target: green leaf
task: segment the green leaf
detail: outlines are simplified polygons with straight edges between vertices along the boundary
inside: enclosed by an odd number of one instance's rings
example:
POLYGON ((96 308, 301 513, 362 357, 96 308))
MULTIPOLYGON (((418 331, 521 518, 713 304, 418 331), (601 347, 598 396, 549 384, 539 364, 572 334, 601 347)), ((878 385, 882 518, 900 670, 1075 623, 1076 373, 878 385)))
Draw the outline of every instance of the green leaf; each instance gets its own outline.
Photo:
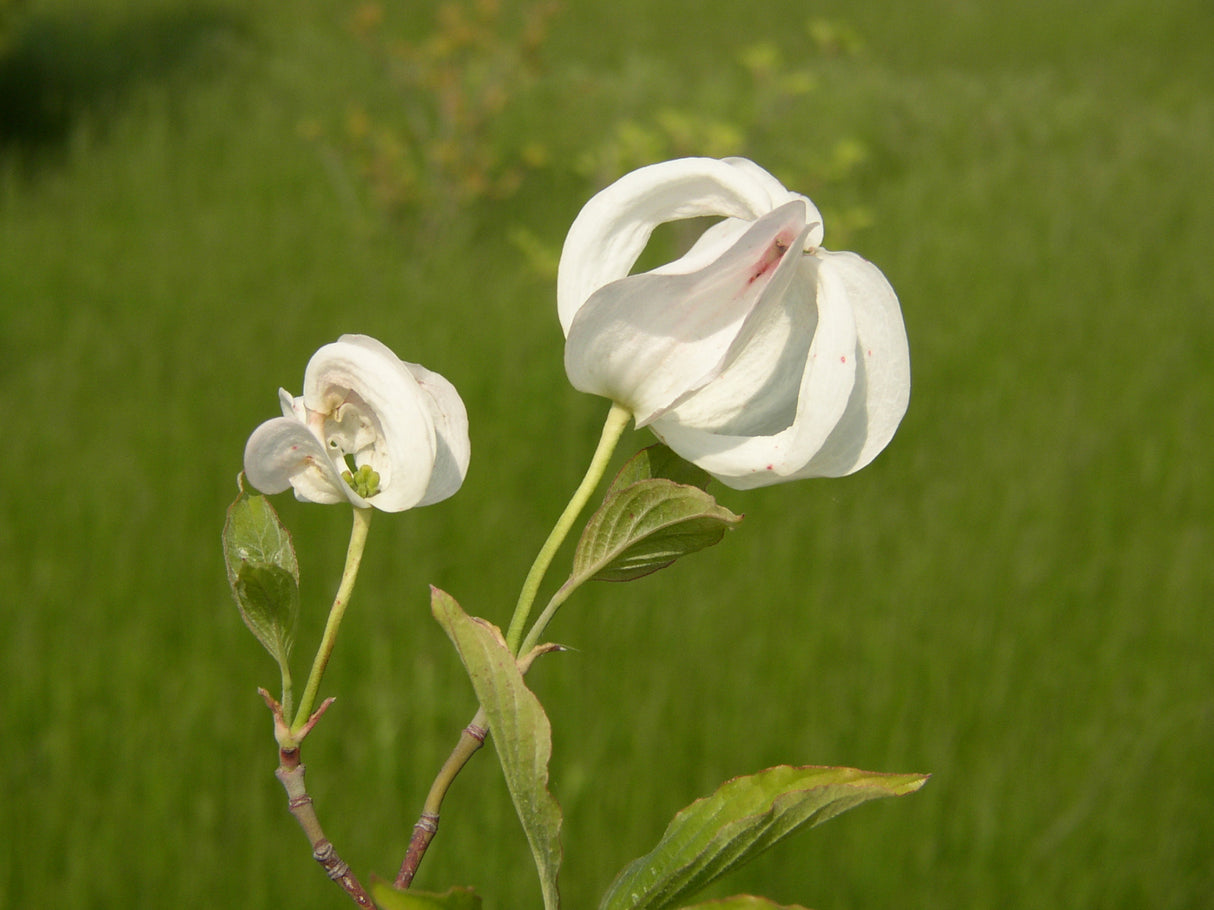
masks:
POLYGON ((226 560, 230 579, 233 573, 233 566, 245 560, 261 561, 282 567, 298 579, 299 570, 290 535, 266 497, 256 492, 250 493, 245 486, 243 472, 238 479, 240 493, 228 510, 223 535, 226 560))
POLYGON ((659 443, 641 450, 622 467, 606 492, 605 498, 638 481, 656 478, 665 478, 680 484, 693 486, 705 491, 712 477, 708 472, 683 459, 665 445, 659 443))
POLYGON ((468 616, 451 596, 432 586, 432 612, 452 640, 469 675, 479 703, 485 711, 507 785, 532 852, 540 878, 545 910, 556 910, 559 906, 557 879, 562 856, 559 837, 562 820, 560 807, 548 789, 548 767, 551 755, 551 725, 538 699, 526 686, 522 674, 499 629, 485 621, 468 616))
POLYGON ((728 528, 737 524, 743 519, 717 503, 712 496, 696 486, 680 484, 665 478, 651 478, 634 482, 617 490, 614 486, 601 507, 588 521, 574 553, 572 576, 565 585, 575 587, 587 580, 628 581, 652 573, 673 563, 676 559, 718 543, 728 528))
POLYGON ((370 888, 371 896, 380 910, 480 910, 482 903, 481 898, 472 889, 463 887, 454 887, 441 894, 397 889, 392 883, 372 877, 370 888))
POLYGON ((659 910, 670 907, 731 869, 747 861, 803 826, 814 826, 867 800, 916 792, 927 780, 926 774, 891 775, 841 768, 781 766, 726 782, 715 793, 688 806, 674 818, 654 850, 625 867, 602 900, 599 910, 659 910))
POLYGON ((764 898, 748 895, 738 895, 728 898, 701 903, 681 908, 681 910, 807 910, 799 905, 778 905, 764 898))
POLYGON ((297 582, 291 574, 278 566, 247 562, 239 568, 233 590, 244 621, 275 659, 282 665, 288 660, 294 641, 294 633, 299 611, 299 595, 297 582))
POLYGON ((298 565, 290 535, 265 496, 247 491, 241 474, 239 495, 229 508, 223 532, 224 555, 230 586, 244 622, 280 665, 285 668, 292 647, 299 614, 298 565))

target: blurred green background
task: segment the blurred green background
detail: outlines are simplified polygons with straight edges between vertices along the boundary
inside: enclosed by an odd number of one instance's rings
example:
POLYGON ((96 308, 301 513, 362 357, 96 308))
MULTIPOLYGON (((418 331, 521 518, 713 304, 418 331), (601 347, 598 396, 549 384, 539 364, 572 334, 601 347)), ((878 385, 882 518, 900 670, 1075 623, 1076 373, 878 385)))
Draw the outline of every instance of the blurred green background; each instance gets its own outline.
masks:
MULTIPOLYGON (((311 789, 329 834, 358 874, 394 875, 430 779, 475 707, 459 663, 427 610, 427 583, 446 588, 471 612, 504 624, 530 559, 582 471, 608 406, 567 386, 552 269, 567 225, 592 192, 631 167, 680 154, 747 154, 822 206, 828 247, 854 249, 881 265, 903 300, 915 374, 910 410, 890 449, 857 476, 719 497, 748 518, 721 546, 635 584, 591 587, 565 606, 550 635, 578 650, 544 660, 529 677, 555 724, 554 789, 565 810, 563 888, 568 907, 591 907, 619 867, 653 845, 672 813, 727 777, 787 761, 935 774, 920 794, 863 808, 779 846, 712 892, 757 892, 824 910, 846 908, 1214 907, 1214 532, 1214 485, 1208 452, 1214 401, 1214 19, 1205 0, 1144 0, 729 2, 432 3, 230 0, 30 0, 0 7, 0 389, 11 472, 0 485, 0 899, 3 907, 343 907, 286 810, 268 715, 254 689, 277 684, 276 668, 243 627, 226 588, 218 536, 249 431, 277 411, 276 388, 299 389, 308 356, 343 332, 367 332, 455 381, 471 412, 474 455, 465 489, 449 502, 375 522, 365 572, 322 692, 340 698, 305 748, 311 789)), ((500 910, 539 905, 532 867, 493 757, 484 754, 458 780, 418 886, 474 885, 500 910)), ((305 607, 295 674, 302 677, 341 567, 347 516, 278 497, 301 554, 305 607)))

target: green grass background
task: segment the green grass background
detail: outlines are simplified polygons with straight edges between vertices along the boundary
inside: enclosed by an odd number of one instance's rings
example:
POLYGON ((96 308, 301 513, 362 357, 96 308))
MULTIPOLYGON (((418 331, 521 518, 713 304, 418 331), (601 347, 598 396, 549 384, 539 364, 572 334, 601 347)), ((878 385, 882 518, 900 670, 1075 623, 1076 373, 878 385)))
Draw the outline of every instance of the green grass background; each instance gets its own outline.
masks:
MULTIPOLYGON (((727 777, 786 761, 934 773, 920 794, 863 808, 777 847, 710 893, 755 892, 817 908, 1214 907, 1214 488, 1208 448, 1214 404, 1214 19, 1205 0, 1024 1, 574 2, 552 21, 540 88, 520 95, 499 135, 548 147, 551 157, 510 199, 387 216, 349 155, 310 134, 308 123, 334 134, 354 105, 389 123, 402 99, 350 27, 349 3, 28 0, 0 60, 0 382, 7 470, 0 486, 0 899, 2 907, 339 907, 345 901, 314 865, 272 773, 276 760, 268 716, 254 689, 277 682, 273 664, 242 626, 226 589, 218 537, 248 432, 277 411, 277 386, 298 390, 309 354, 344 331, 367 332, 454 380, 470 408, 474 455, 465 489, 446 504, 376 520, 363 578, 323 689, 340 699, 305 747, 311 788, 330 837, 358 873, 394 874, 430 779, 475 705, 454 653, 427 611, 427 582, 446 588, 470 611, 504 624, 526 566, 589 458, 606 405, 567 386, 551 276, 520 251, 520 235, 550 257, 597 182, 566 163, 609 142, 612 123, 652 123, 660 111, 748 110, 739 50, 766 41, 817 84, 747 125, 739 148, 823 205, 828 247, 843 243, 878 263, 901 294, 915 377, 909 413, 889 450, 857 476, 719 497, 748 518, 720 547, 632 585, 591 587, 567 604, 550 633, 578 651, 545 659, 530 675, 555 724, 554 789, 564 808, 566 906, 590 908, 618 868, 653 845, 671 814, 727 777), (811 15, 851 28, 865 43, 860 53, 831 53, 807 39, 811 15), (866 153, 834 177, 819 165, 843 141, 866 153)), ((418 886, 473 885, 501 910, 539 905, 533 870, 492 755, 484 754, 458 780, 418 886)), ((296 673, 302 677, 340 569, 347 518, 280 496, 303 562, 305 606, 296 673)), ((389 6, 385 29, 412 40, 432 29, 431 3, 389 6)))

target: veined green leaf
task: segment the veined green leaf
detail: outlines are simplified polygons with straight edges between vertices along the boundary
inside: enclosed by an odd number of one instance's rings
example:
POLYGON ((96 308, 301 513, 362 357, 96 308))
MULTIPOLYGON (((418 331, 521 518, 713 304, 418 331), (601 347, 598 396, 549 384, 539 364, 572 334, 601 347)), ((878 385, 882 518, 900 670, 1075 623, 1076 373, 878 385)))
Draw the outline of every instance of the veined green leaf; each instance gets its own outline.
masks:
POLYGON ((731 869, 747 861, 803 826, 814 826, 867 800, 915 792, 926 782, 926 774, 881 774, 843 768, 781 766, 726 782, 713 794, 695 802, 676 815, 653 851, 625 867, 602 900, 599 910, 661 910, 672 906, 731 869))
POLYGON ((298 565, 289 533, 266 498, 246 489, 241 474, 239 495, 229 508, 223 532, 223 542, 226 568, 233 595, 244 622, 280 665, 285 667, 292 647, 299 614, 298 565))
POLYGON ((225 554, 230 582, 234 575, 234 567, 244 561, 260 562, 275 565, 285 569, 298 579, 299 570, 290 534, 265 496, 247 490, 243 473, 238 478, 240 494, 228 509, 223 535, 225 554))
POLYGON ((463 887, 454 887, 440 894, 398 889, 389 882, 372 877, 370 888, 371 896, 380 910, 480 910, 482 903, 481 898, 472 889, 463 887))
POLYGON ((658 443, 642 449, 624 464, 613 480, 605 495, 605 499, 621 489, 639 481, 655 478, 665 478, 680 484, 697 487, 704 491, 713 477, 701 468, 683 459, 664 444, 658 443))
POLYGON ((666 478, 651 478, 634 482, 609 494, 601 507, 588 521, 575 551, 572 575, 567 585, 576 586, 587 580, 625 581, 641 577, 668 566, 678 558, 719 543, 728 528, 739 523, 742 517, 719 505, 711 495, 698 487, 676 483, 666 478))
POLYGON ((299 611, 299 595, 297 581, 286 570, 274 565, 247 562, 239 568, 233 590, 239 609, 246 624, 262 644, 281 665, 287 663, 294 641, 294 633, 299 611))
POLYGON ((560 807, 548 789, 548 767, 551 755, 551 726, 541 704, 525 684, 523 676, 500 631, 492 624, 468 616, 449 594, 432 587, 432 611, 453 642, 468 673, 480 705, 484 709, 507 784, 535 860, 540 879, 545 910, 559 909, 557 878, 562 857, 559 837, 562 820, 560 807))

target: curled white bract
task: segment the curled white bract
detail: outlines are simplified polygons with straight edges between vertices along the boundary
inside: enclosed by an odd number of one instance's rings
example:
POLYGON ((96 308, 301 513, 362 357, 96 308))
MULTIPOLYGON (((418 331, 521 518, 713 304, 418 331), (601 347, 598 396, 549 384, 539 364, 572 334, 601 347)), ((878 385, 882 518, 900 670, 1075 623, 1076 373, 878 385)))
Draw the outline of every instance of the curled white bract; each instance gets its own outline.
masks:
POLYGON ((648 425, 663 442, 731 487, 745 489, 802 478, 846 475, 868 464, 888 443, 907 409, 910 384, 909 353, 901 311, 894 291, 876 266, 853 253, 823 250, 823 222, 816 207, 749 160, 690 158, 659 163, 631 172, 590 199, 573 223, 562 250, 558 276, 558 313, 566 338, 565 367, 573 386, 630 408, 639 427, 648 425), (679 259, 642 274, 629 274, 657 226, 662 223, 702 216, 720 216, 679 259))
POLYGON ((451 382, 422 366, 401 361, 386 345, 365 335, 345 335, 317 351, 306 367, 302 396, 295 397, 281 388, 279 394, 283 415, 261 424, 249 438, 244 455, 245 474, 252 486, 268 495, 292 488, 298 500, 319 503, 349 502, 357 507, 396 512, 437 502, 454 494, 463 482, 471 455, 465 406, 451 382), (363 497, 342 476, 366 467, 378 475, 377 489, 363 497))

